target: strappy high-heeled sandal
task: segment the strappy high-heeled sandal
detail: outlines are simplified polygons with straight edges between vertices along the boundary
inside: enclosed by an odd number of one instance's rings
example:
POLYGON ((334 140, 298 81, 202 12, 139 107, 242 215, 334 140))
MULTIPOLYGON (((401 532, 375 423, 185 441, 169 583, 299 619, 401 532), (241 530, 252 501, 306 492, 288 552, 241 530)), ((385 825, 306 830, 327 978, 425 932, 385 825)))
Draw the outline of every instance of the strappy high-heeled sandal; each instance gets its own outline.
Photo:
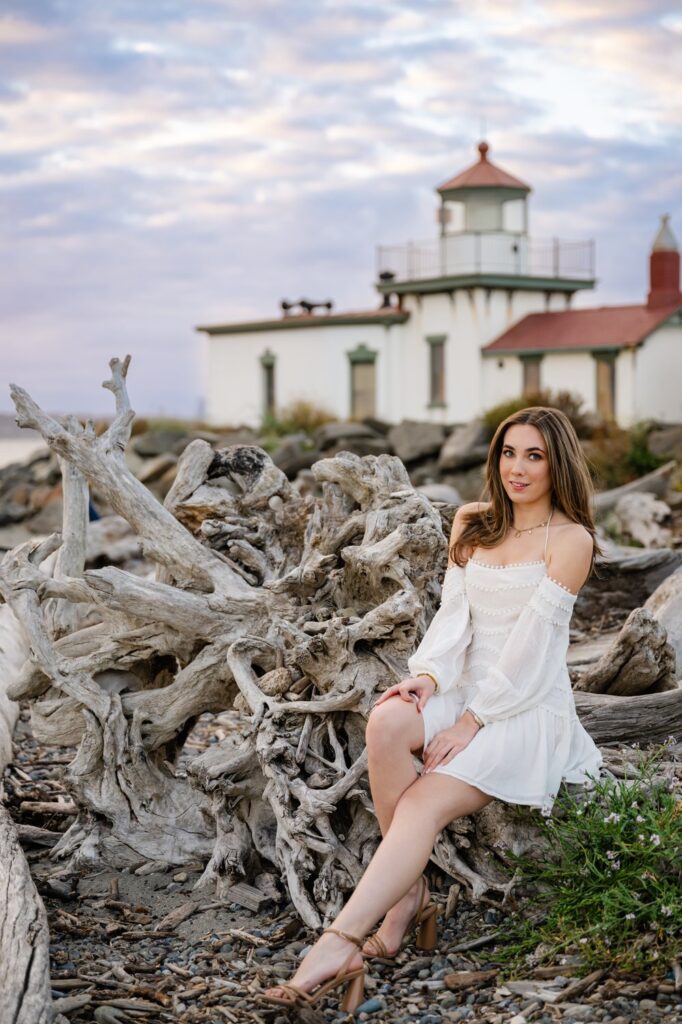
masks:
MULTIPOLYGON (((256 996, 259 1001, 283 1007, 313 1007, 330 992, 341 986, 346 986, 340 1008, 344 1012, 351 1013, 364 1001, 364 985, 367 969, 365 965, 352 971, 347 968, 356 954, 354 950, 334 977, 318 984, 309 993, 290 983, 285 982, 272 986, 272 990, 280 989, 286 994, 282 996, 268 996, 267 991, 256 996)), ((352 943, 358 950, 362 950, 363 940, 335 928, 329 927, 322 932, 332 932, 352 943)))
POLYGON ((441 910, 440 906, 427 900, 428 886, 426 878, 423 874, 421 878, 422 886, 418 908, 408 926, 399 946, 395 952, 389 952, 383 941, 376 932, 367 939, 362 949, 363 955, 367 958, 378 957, 384 959, 393 959, 407 943, 413 931, 417 930, 416 947, 424 951, 432 951, 437 945, 437 917, 441 910))

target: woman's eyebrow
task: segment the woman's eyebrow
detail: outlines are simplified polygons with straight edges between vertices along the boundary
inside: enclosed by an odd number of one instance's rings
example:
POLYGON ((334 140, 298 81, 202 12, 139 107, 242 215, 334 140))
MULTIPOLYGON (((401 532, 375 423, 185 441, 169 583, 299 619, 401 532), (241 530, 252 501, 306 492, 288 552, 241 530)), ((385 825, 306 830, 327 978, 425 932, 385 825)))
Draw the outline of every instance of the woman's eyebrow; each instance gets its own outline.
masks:
MULTIPOLYGON (((544 449, 538 446, 533 446, 525 449, 526 452, 537 451, 544 453, 544 449)), ((504 448, 508 448, 512 450, 515 450, 514 446, 505 443, 503 446, 504 448)))

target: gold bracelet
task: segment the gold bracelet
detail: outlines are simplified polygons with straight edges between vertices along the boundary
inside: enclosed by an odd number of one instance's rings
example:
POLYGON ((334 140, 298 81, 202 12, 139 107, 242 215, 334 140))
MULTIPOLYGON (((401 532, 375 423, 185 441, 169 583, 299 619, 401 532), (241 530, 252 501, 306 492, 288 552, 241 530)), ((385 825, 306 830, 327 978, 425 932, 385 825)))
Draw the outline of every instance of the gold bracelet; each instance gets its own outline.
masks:
POLYGON ((437 678, 432 673, 424 671, 417 672, 417 676, 425 676, 429 678, 433 681, 435 688, 434 693, 439 692, 440 687, 437 678))
POLYGON ((467 706, 464 711, 468 711, 473 718, 476 723, 480 728, 484 727, 485 723, 483 721, 476 713, 472 708, 467 706))

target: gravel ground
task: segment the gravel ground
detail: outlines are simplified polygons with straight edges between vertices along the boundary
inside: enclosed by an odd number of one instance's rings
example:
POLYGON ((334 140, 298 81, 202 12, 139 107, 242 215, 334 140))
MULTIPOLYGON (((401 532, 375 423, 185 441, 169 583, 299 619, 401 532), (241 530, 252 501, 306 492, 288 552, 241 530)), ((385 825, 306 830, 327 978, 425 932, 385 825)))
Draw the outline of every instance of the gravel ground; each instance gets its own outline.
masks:
MULTIPOLYGON (((198 863, 175 867, 146 862, 124 871, 101 870, 69 876, 49 857, 49 851, 25 840, 25 849, 50 922, 53 996, 63 1024, 120 1024, 168 1022, 261 1022, 275 1024, 291 1019, 312 1022, 363 1020, 428 1024, 457 1021, 523 1024, 527 1022, 666 1022, 682 1024, 682 970, 656 978, 623 976, 606 970, 581 979, 579 956, 565 957, 549 968, 539 968, 513 981, 499 982, 495 951, 504 940, 506 915, 499 909, 471 901, 435 869, 431 876, 435 898, 452 912, 441 916, 438 949, 428 956, 409 945, 393 962, 372 961, 366 985, 366 999, 354 1016, 338 1012, 338 993, 321 1008, 288 1014, 258 1004, 255 995, 260 990, 290 976, 313 935, 300 924, 290 903, 265 900, 255 912, 237 903, 221 902, 193 889, 204 865, 198 863)), ((63 749, 39 747, 31 738, 24 716, 18 730, 15 762, 5 772, 5 801, 17 823, 63 832, 71 816, 30 809, 30 801, 66 799, 60 775, 73 754, 63 749)))

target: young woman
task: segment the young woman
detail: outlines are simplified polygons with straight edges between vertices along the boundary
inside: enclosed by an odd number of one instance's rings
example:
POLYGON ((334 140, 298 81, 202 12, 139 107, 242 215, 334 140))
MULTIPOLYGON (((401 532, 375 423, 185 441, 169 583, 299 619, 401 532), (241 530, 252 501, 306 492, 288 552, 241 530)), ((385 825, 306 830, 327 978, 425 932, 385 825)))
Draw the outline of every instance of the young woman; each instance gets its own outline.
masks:
POLYGON ((478 811, 494 798, 550 811, 562 780, 579 784, 598 772, 603 757, 577 718, 566 662, 569 622, 578 591, 591 573, 598 549, 591 507, 591 484, 582 450, 569 419, 555 408, 531 407, 511 415, 499 426, 491 442, 486 468, 486 500, 461 506, 455 514, 440 607, 416 651, 408 660, 409 677, 383 692, 370 715, 366 733, 371 791, 383 839, 347 905, 306 955, 290 982, 263 992, 263 1000, 285 1006, 311 1005, 332 989, 347 987, 342 1009, 351 1010, 362 1000, 365 957, 395 955, 409 929, 419 926, 422 947, 435 946, 435 905, 429 904, 424 872, 439 832, 453 819, 478 811), (413 754, 422 751, 422 775, 414 771, 413 754), (379 931, 365 938, 380 920, 379 931))

